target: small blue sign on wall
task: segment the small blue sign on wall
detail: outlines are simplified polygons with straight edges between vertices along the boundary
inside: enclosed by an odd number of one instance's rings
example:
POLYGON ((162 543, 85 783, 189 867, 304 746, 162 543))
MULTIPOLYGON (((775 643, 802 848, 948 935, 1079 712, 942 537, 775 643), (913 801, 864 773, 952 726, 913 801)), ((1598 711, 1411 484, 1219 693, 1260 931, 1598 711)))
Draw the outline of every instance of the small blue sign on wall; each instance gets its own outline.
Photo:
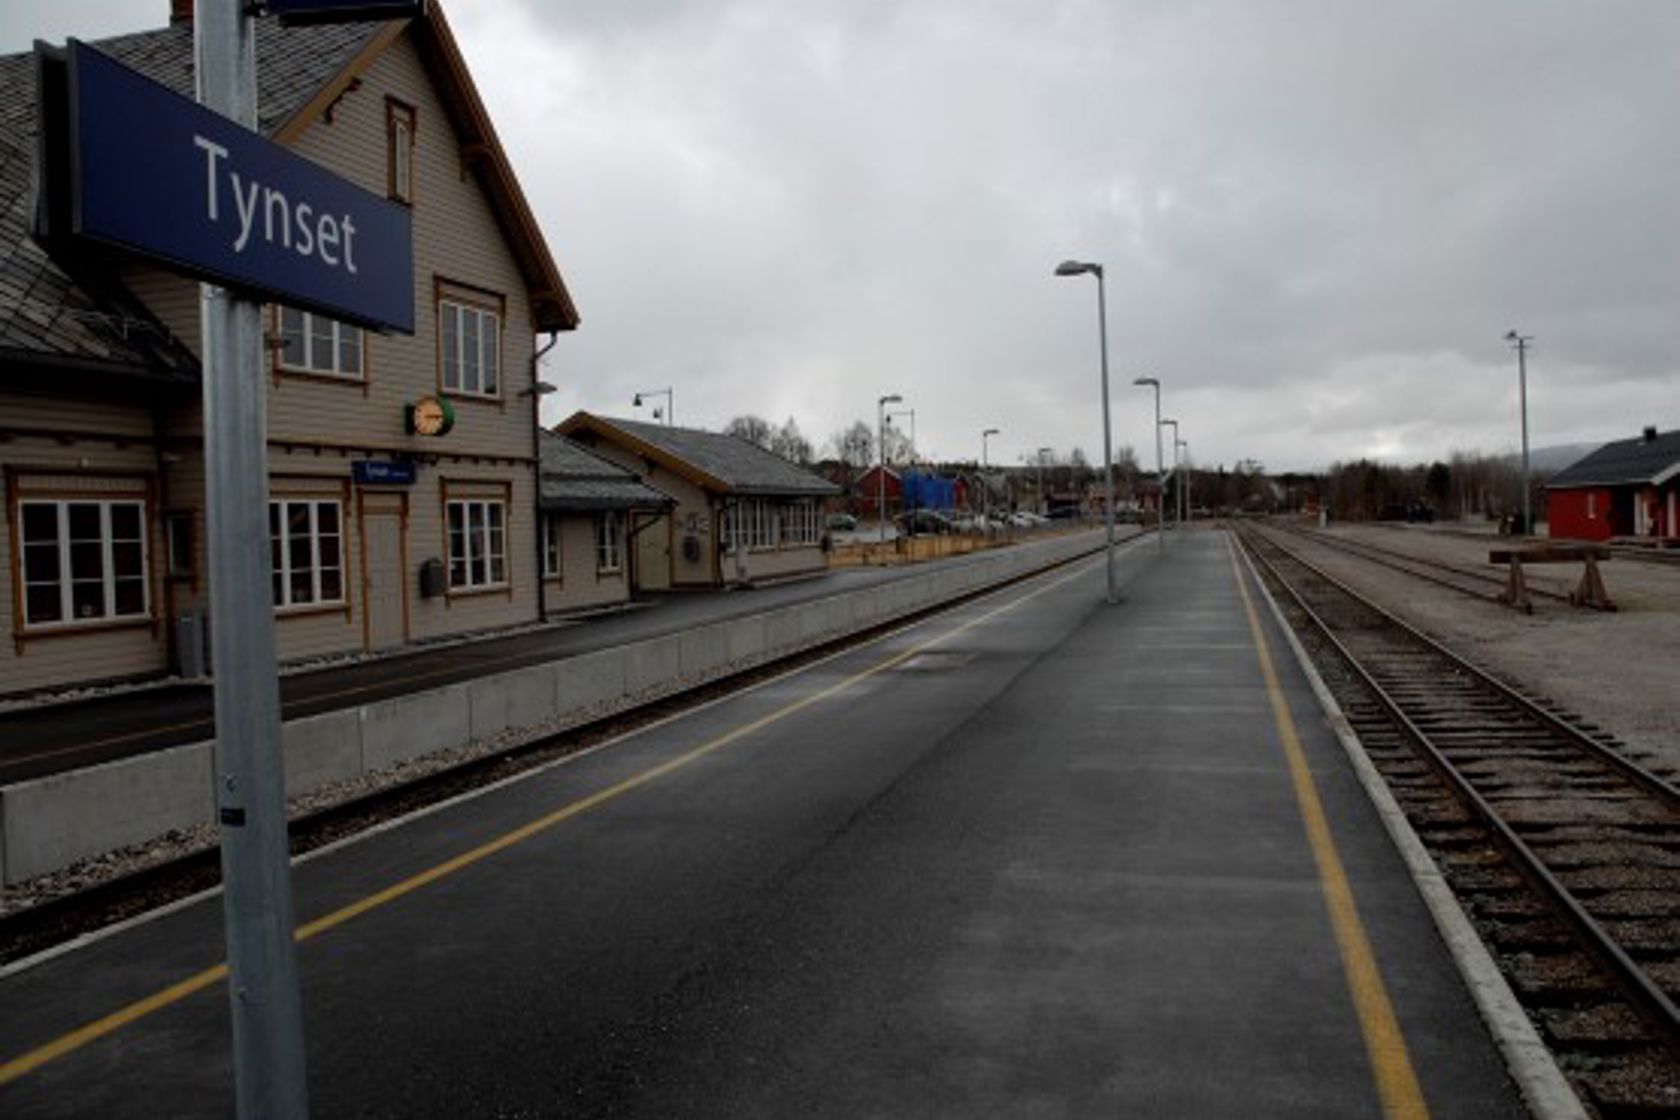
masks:
POLYGON ((409 209, 365 190, 73 39, 69 44, 70 156, 73 168, 72 231, 77 235, 116 245, 204 279, 360 325, 410 334, 414 332, 412 226, 409 209))
POLYGON ((416 480, 416 465, 410 461, 354 460, 352 464, 353 481, 360 484, 397 485, 412 485, 416 480))

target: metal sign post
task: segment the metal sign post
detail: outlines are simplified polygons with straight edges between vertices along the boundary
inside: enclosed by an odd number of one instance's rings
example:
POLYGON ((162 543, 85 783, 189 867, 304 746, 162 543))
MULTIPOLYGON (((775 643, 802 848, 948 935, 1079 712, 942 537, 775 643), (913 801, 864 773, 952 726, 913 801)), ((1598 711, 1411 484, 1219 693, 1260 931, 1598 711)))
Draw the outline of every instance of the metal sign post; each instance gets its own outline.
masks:
MULTIPOLYGON (((218 796, 237 1108, 240 1118, 308 1116, 302 1009, 297 967, 285 809, 268 522, 266 392, 261 376, 262 305, 207 283, 201 287, 207 510, 218 796)), ((254 130, 258 121, 254 23, 243 0, 199 0, 194 23, 198 97, 204 105, 254 130)))

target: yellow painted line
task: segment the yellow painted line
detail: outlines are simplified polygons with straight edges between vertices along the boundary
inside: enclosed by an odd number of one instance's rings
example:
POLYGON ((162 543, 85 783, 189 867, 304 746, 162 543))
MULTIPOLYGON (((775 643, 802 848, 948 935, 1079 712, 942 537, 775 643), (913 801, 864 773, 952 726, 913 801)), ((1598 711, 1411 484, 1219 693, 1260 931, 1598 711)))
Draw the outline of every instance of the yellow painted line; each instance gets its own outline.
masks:
MULTIPOLYGON (((801 698, 618 783, 570 803, 472 849, 296 928, 294 939, 302 943, 481 862, 562 823, 601 806, 843 692, 922 653, 1014 609, 1089 572, 1096 564, 1088 563, 1055 580, 821 690, 801 698)), ((0 1087, 10 1083, 51 1062, 225 979, 229 969, 224 962, 80 1027, 44 1045, 0 1065, 0 1087)))
POLYGON ((1234 552, 1228 541, 1232 563, 1289 770, 1341 958, 1385 1116, 1393 1118, 1426 1118, 1429 1114, 1398 1021, 1378 967, 1301 744, 1300 739, 1277 675, 1267 640, 1234 552))

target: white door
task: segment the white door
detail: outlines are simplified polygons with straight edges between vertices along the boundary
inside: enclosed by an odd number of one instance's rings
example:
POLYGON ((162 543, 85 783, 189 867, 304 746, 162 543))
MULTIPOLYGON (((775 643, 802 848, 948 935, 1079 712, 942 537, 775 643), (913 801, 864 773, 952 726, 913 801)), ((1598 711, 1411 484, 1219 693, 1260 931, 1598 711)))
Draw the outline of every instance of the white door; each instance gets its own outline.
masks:
POLYGON ((364 601, 366 612, 366 645, 369 650, 382 650, 402 645, 406 639, 405 604, 407 581, 403 563, 402 532, 402 516, 394 512, 370 510, 364 512, 363 526, 364 550, 364 601))
POLYGON ((634 532, 635 590, 667 590, 671 587, 670 520, 668 515, 632 515, 630 519, 630 529, 634 532))

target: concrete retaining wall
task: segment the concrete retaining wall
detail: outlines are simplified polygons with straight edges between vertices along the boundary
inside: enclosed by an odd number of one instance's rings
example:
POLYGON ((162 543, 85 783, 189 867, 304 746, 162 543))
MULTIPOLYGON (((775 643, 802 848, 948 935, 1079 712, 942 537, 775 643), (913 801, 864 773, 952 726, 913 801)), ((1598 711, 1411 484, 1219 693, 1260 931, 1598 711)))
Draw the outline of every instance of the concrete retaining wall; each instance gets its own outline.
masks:
MULTIPOLYGON (((511 732, 558 730, 842 637, 1099 548, 1088 533, 953 560, 893 582, 674 634, 285 723, 282 733, 289 796, 511 732)), ((0 787, 0 874, 10 884, 211 819, 214 811, 212 744, 202 742, 0 787)))

